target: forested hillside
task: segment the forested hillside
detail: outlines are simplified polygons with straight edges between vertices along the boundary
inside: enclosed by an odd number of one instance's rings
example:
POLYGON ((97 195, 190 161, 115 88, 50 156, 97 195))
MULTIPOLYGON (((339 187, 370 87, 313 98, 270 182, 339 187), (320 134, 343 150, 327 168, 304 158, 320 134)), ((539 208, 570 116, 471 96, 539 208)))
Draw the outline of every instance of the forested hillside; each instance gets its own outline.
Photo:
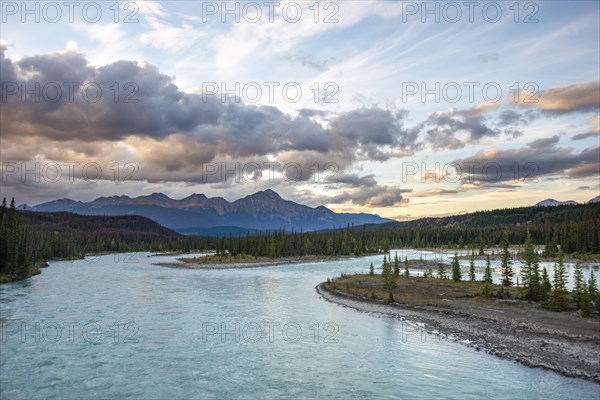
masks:
POLYGON ((565 254, 580 253, 600 253, 600 203, 591 204, 550 207, 527 207, 486 211, 439 218, 426 218, 412 221, 388 223, 376 226, 368 226, 369 235, 374 235, 381 240, 387 240, 394 246, 426 247, 437 246, 451 246, 484 248, 499 244, 503 231, 508 230, 510 244, 521 244, 525 242, 528 228, 531 233, 534 244, 545 245, 546 256, 555 257, 559 244, 565 254))

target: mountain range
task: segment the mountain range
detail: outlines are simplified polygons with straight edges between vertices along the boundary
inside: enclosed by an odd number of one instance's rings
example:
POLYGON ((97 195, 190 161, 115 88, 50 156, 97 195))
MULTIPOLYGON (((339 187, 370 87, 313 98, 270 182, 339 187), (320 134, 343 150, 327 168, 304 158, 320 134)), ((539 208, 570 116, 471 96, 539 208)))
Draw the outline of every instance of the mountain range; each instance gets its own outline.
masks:
MULTIPOLYGON (((535 204, 536 207, 560 206, 569 205, 575 205, 580 204, 574 200, 560 201, 553 199, 546 199, 535 204)), ((587 201, 585 204, 591 204, 600 202, 600 196, 597 196, 587 201)))
POLYGON ((90 202, 84 202, 67 199, 54 200, 31 207, 19 206, 30 211, 47 212, 65 211, 85 215, 139 215, 147 217, 166 227, 182 233, 207 235, 213 233, 218 234, 265 230, 291 229, 309 231, 326 229, 348 225, 377 224, 392 221, 372 214, 360 213, 336 213, 323 206, 314 208, 281 198, 275 191, 267 189, 231 202, 219 197, 209 198, 202 194, 194 194, 179 200, 173 199, 160 192, 132 198, 124 195, 98 198, 90 202))

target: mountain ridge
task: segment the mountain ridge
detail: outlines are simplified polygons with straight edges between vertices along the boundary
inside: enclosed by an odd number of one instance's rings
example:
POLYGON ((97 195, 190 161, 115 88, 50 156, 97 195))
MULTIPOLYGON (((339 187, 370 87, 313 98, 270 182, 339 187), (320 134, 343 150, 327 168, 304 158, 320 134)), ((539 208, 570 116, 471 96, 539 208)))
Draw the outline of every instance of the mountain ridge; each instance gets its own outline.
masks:
POLYGON ((559 201, 555 199, 551 198, 546 199, 539 202, 534 205, 536 207, 558 206, 571 205, 588 204, 592 204, 600 202, 600 194, 591 199, 582 203, 573 200, 559 201))
POLYGON ((336 213, 324 206, 312 207, 284 199, 275 191, 268 189, 263 191, 259 191, 231 202, 221 197, 209 198, 203 194, 193 194, 178 200, 161 193, 131 197, 123 195, 100 197, 89 202, 84 202, 67 199, 54 200, 31 207, 25 205, 18 207, 40 212, 71 212, 84 215, 141 215, 149 218, 168 228, 188 232, 201 228, 220 228, 227 227, 260 230, 292 229, 309 231, 327 229, 348 225, 377 224, 393 221, 373 214, 359 213, 336 213))

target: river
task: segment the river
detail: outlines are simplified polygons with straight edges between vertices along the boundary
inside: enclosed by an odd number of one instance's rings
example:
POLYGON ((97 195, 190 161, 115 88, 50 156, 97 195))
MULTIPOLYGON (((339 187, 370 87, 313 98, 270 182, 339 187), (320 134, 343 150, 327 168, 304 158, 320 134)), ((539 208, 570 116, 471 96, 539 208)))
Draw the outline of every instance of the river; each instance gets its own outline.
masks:
POLYGON ((379 266, 382 256, 347 259, 318 263, 234 270, 191 270, 164 268, 151 263, 174 261, 176 257, 148 257, 149 252, 91 257, 84 260, 51 262, 42 274, 27 280, 0 286, 0 397, 10 399, 59 398, 142 398, 146 399, 187 398, 317 398, 508 399, 598 399, 600 385, 503 360, 458 343, 417 333, 413 326, 394 318, 362 313, 324 301, 313 289, 318 283, 342 273, 366 272, 371 261, 379 266))

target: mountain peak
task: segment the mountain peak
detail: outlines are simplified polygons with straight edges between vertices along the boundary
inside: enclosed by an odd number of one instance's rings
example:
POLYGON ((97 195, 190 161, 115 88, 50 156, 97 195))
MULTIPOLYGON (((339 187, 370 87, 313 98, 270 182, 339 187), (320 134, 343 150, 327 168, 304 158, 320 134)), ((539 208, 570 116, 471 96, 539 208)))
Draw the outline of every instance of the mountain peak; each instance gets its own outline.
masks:
POLYGON ((578 203, 572 200, 564 201, 558 201, 554 199, 547 199, 542 201, 535 204, 536 207, 560 206, 567 205, 577 205, 578 203))
POLYGON ((147 196, 148 198, 159 199, 170 199, 168 196, 160 192, 155 192, 148 196, 147 196))
POLYGON ((203 194, 198 194, 194 193, 190 195, 181 200, 181 201, 186 200, 198 199, 202 200, 206 200, 208 198, 203 194))
POLYGON ((587 201, 587 204, 591 204, 600 202, 600 195, 598 196, 597 196, 587 201))
POLYGON ((267 189, 263 191, 259 191, 247 197, 254 198, 260 198, 275 199, 279 200, 282 199, 280 195, 276 192, 271 189, 267 189))
POLYGON ((272 197, 276 197, 281 198, 279 194, 271 189, 267 189, 263 191, 264 194, 272 197))

